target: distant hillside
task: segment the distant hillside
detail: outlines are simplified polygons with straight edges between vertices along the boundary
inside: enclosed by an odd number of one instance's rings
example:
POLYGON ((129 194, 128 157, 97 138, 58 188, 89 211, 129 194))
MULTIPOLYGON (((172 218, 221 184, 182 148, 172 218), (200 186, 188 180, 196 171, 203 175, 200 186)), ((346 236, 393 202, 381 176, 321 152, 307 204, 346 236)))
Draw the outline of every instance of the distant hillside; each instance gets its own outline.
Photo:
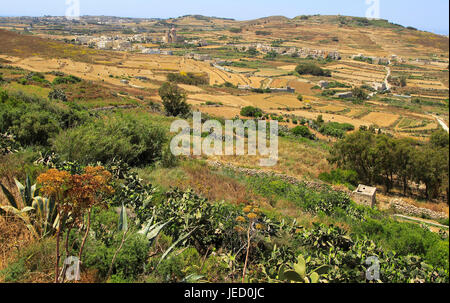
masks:
POLYGON ((77 46, 53 40, 45 39, 30 35, 21 34, 19 33, 0 29, 0 54, 22 57, 37 56, 47 58, 65 58, 83 62, 93 62, 96 56, 109 56, 113 55, 112 52, 103 52, 98 50, 90 49, 81 46, 77 46))

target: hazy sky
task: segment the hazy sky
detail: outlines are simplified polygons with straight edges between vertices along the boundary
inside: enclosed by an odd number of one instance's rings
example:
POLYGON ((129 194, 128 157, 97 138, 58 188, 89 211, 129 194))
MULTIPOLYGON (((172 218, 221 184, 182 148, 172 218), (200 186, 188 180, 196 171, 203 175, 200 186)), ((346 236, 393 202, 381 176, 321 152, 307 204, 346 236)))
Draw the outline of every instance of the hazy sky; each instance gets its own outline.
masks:
MULTIPOLYGON (((101 15, 131 17, 156 17, 161 18, 176 17, 189 14, 198 14, 209 16, 225 17, 244 20, 274 15, 283 15, 291 18, 299 15, 308 14, 365 16, 369 5, 365 2, 377 0, 225 0, 172 0, 168 1, 154 0, 80 0, 80 15, 101 15)), ((379 0, 380 6, 380 18, 406 26, 413 26, 417 28, 442 34, 449 34, 449 0, 379 0)), ((63 16, 67 9, 66 0, 1 0, 0 11, 0 16, 40 16, 44 15, 63 16)))

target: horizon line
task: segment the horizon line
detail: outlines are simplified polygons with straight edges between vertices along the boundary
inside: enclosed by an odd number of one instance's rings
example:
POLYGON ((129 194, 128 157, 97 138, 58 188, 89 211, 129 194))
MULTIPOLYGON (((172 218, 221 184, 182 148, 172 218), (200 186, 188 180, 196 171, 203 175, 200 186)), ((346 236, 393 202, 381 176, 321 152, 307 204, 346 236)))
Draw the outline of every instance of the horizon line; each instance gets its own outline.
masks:
MULTIPOLYGON (((239 22, 250 21, 266 18, 275 17, 283 17, 291 20, 298 17, 304 15, 299 15, 291 18, 283 15, 274 15, 264 16, 252 19, 238 19, 230 17, 209 16, 205 15, 197 14, 188 14, 184 15, 181 15, 177 17, 166 17, 168 18, 160 17, 135 17, 125 16, 103 15, 82 15, 79 17, 108 17, 130 19, 156 19, 163 20, 176 19, 189 16, 199 16, 211 18, 222 19, 226 19, 239 22)), ((66 17, 62 15, 50 15, 44 14, 46 15, 0 15, 0 18, 19 18, 26 17, 31 18, 54 17, 66 17)), ((449 29, 437 29, 429 30, 417 28, 420 31, 432 33, 438 35, 449 37, 449 29)), ((332 16, 355 17, 360 18, 371 19, 370 18, 358 16, 335 14, 328 15, 316 14, 305 14, 305 16, 332 16)), ((406 28, 409 26, 389 21, 389 19, 380 18, 376 20, 384 20, 392 24, 397 24, 402 26, 406 28)))

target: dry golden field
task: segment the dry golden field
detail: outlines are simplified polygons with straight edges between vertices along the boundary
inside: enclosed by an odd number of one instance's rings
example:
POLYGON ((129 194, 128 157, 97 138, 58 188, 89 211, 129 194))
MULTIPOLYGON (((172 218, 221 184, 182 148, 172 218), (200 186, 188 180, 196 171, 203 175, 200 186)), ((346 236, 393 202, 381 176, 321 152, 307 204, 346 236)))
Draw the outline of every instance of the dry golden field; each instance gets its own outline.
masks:
MULTIPOLYGON (((198 51, 211 53, 211 57, 230 54, 233 62, 240 61, 229 47, 224 53, 224 47, 231 41, 242 43, 272 43, 275 37, 284 41, 282 46, 315 49, 320 49, 326 52, 339 50, 342 60, 319 64, 332 73, 331 79, 295 75, 294 71, 299 61, 291 58, 266 61, 261 53, 255 57, 245 57, 249 67, 228 66, 230 72, 215 68, 210 63, 188 59, 181 55, 147 55, 135 53, 93 50, 52 40, 62 38, 42 31, 36 36, 20 35, 0 29, 2 44, 0 48, 0 59, 7 60, 9 64, 29 70, 42 72, 59 71, 92 81, 125 89, 141 90, 145 95, 150 94, 152 100, 159 101, 157 90, 171 72, 196 72, 207 73, 210 87, 202 87, 180 84, 188 95, 188 102, 209 113, 225 117, 233 117, 239 114, 241 108, 245 106, 255 106, 267 111, 313 119, 322 114, 325 120, 352 123, 355 127, 377 125, 404 137, 406 129, 417 133, 437 128, 437 123, 429 114, 435 112, 441 115, 442 119, 448 121, 448 110, 433 107, 426 104, 412 110, 412 98, 422 98, 431 102, 444 103, 448 98, 448 72, 444 72, 448 65, 448 38, 432 34, 389 25, 364 27, 343 24, 352 21, 346 17, 330 16, 310 16, 308 20, 297 18, 271 17, 248 21, 212 18, 208 20, 191 16, 167 20, 183 29, 182 37, 209 40, 209 46, 199 47, 198 51), (320 89, 313 89, 320 80, 334 81, 353 86, 370 85, 374 82, 383 83, 389 73, 395 78, 406 74, 407 82, 405 87, 393 87, 393 94, 408 94, 412 97, 406 100, 391 94, 374 98, 365 106, 322 96, 320 89), (295 94, 276 93, 272 94, 260 94, 247 91, 224 91, 214 88, 226 83, 234 85, 248 85, 255 88, 282 88, 288 86, 295 89, 295 94), (396 56, 402 58, 403 62, 393 63, 389 67, 352 60, 351 56, 357 54, 384 57, 396 56), (202 106, 206 102, 219 103, 220 107, 202 106), (243 29, 238 33, 229 32, 230 27, 243 29), (411 114, 423 114, 423 118, 411 118, 411 114), (258 35, 256 31, 265 31, 270 35, 258 35), (303 103, 297 100, 297 94, 303 95, 303 103), (147 77, 147 81, 138 80, 134 77, 147 77), (213 29, 213 31, 199 31, 199 29, 213 29), (286 111, 281 108, 289 108, 294 111, 286 111)), ((156 26, 156 20, 141 25, 151 27, 156 26)), ((351 90, 336 87, 335 92, 351 90)), ((161 38, 162 33, 157 31, 156 37, 161 38)), ((148 43, 147 47, 157 47, 148 43)))

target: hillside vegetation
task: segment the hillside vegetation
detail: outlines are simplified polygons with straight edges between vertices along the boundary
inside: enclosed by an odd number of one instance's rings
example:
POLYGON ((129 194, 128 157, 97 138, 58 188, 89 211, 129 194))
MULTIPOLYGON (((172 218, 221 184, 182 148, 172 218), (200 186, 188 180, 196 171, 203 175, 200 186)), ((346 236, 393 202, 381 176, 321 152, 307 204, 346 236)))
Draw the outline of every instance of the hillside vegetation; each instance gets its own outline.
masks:
MULTIPOLYGON (((449 283, 448 181, 449 139, 441 124, 448 124, 448 38, 380 20, 340 16, 301 16, 291 19, 279 15, 248 21, 190 15, 165 20, 153 19, 112 18, 100 25, 85 15, 85 23, 46 24, 46 19, 2 18, 4 27, 15 31, 0 30, 0 282, 68 283, 66 258, 76 256, 82 263, 80 281, 88 283, 221 283, 449 283), (278 122, 278 161, 272 168, 260 167, 261 155, 210 156, 206 155, 174 156, 170 149, 172 122, 185 118, 191 124, 194 110, 202 112, 202 122, 213 119, 223 131, 227 120, 241 123, 261 120, 278 122), (72 34, 103 35, 129 39, 142 32, 153 36, 152 43, 133 42, 130 50, 101 50, 77 44, 72 34), (372 207, 355 203, 352 192, 360 183, 377 187, 377 203, 372 207), (394 201, 423 212, 415 218, 399 217, 394 201), (175 43, 161 43, 162 34, 172 27, 186 40, 175 43), (366 274, 370 260, 380 262, 380 279, 371 281, 366 274), (139 46, 159 50, 153 54, 139 52, 139 46)), ((212 132, 203 130, 201 142, 211 139, 212 132)), ((248 152, 249 130, 241 135, 248 152)))

